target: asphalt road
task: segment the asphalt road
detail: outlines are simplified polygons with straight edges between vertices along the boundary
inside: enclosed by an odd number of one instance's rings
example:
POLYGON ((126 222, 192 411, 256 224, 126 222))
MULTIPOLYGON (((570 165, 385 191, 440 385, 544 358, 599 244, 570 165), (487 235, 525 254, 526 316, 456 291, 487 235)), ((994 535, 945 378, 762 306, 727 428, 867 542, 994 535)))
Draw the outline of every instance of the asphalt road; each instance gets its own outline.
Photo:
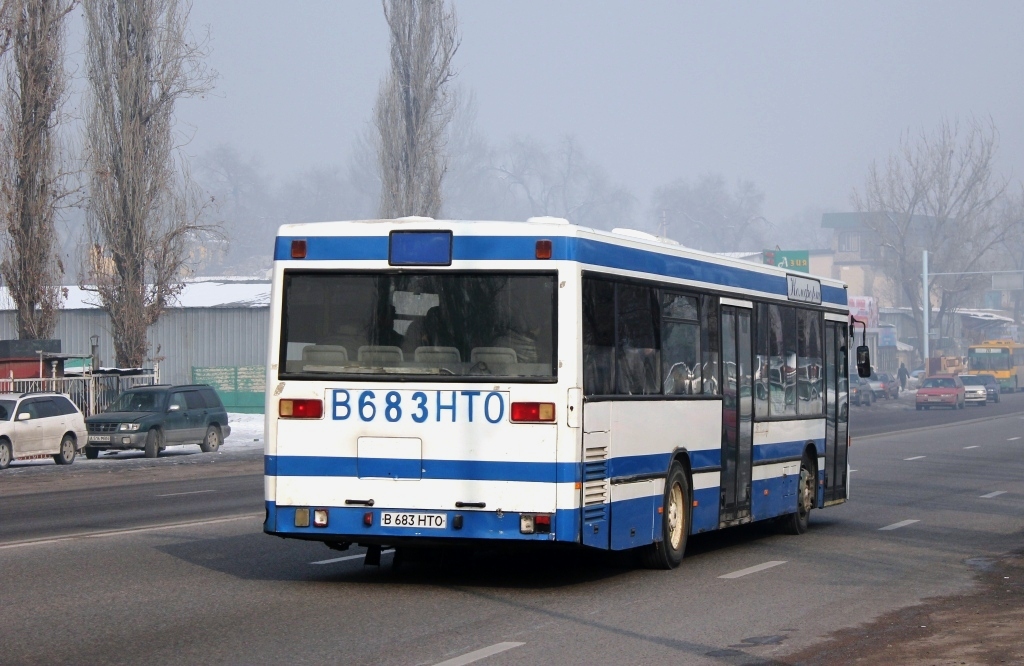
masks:
POLYGON ((369 664, 668 663, 751 664, 784 663, 786 654, 819 642, 830 633, 931 596, 964 590, 987 559, 1024 545, 1024 395, 1014 395, 1000 406, 944 413, 907 411, 902 401, 853 410, 852 501, 812 514, 810 532, 798 537, 778 535, 769 526, 751 525, 693 538, 682 566, 673 572, 641 571, 627 560, 580 553, 478 553, 393 568, 388 555, 380 568, 363 566, 358 551, 336 553, 319 544, 274 539, 261 533, 262 489, 259 451, 133 461, 101 460, 65 468, 37 465, 0 473, 0 610, 0 663, 322 663, 369 664))

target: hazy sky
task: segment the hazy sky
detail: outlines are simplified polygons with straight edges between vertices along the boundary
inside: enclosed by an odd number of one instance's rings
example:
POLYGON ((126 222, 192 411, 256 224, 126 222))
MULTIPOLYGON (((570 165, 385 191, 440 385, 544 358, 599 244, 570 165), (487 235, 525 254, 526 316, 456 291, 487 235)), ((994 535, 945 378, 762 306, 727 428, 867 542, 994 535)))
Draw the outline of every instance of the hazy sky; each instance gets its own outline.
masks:
MULTIPOLYGON (((872 158, 883 158, 896 144, 902 131, 933 127, 942 116, 991 116, 1001 133, 1001 163, 1019 180, 1024 174, 1024 42, 1024 2, 780 2, 722 2, 456 1, 463 41, 456 60, 460 85, 476 93, 479 129, 495 144, 515 134, 551 141, 574 134, 585 151, 638 196, 643 215, 655 186, 710 171, 754 181, 766 194, 765 214, 773 222, 812 206, 844 209, 872 158)), ((210 28, 213 66, 220 74, 215 96, 182 104, 179 117, 196 128, 189 152, 195 155, 222 141, 259 158, 268 173, 281 177, 313 165, 345 163, 355 135, 368 123, 378 86, 387 64, 387 35, 379 1, 193 0, 192 26, 210 28)))

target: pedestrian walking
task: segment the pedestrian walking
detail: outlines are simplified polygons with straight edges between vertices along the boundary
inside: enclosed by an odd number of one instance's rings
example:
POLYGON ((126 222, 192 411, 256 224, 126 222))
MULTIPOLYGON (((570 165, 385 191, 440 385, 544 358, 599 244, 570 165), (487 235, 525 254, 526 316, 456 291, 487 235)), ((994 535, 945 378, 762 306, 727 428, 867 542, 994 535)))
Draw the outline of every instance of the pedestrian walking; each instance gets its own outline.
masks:
POLYGON ((901 390, 904 391, 906 390, 906 383, 909 376, 909 372, 905 366, 905 364, 901 362, 900 366, 897 373, 900 386, 901 390))

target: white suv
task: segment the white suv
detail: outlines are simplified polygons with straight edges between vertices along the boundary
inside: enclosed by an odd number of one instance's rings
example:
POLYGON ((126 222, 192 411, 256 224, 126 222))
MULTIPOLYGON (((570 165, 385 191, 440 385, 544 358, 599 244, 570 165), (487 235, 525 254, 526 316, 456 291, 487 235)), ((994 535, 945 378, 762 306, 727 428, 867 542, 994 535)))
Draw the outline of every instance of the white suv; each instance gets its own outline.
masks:
POLYGON ((0 393, 0 469, 5 469, 13 459, 51 455, 57 464, 65 465, 73 462, 79 450, 85 447, 87 440, 87 431, 82 413, 66 395, 50 392, 35 392, 31 393, 0 393))

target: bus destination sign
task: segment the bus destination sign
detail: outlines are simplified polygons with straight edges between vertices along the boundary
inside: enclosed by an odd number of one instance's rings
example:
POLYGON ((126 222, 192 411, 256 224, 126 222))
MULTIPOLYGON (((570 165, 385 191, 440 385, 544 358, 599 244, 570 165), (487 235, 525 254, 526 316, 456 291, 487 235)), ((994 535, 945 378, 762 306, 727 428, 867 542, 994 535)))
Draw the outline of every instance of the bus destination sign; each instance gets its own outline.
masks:
POLYGON ((820 305, 822 301, 821 298, 821 289, 820 282, 814 279, 788 275, 788 296, 789 300, 820 305))

